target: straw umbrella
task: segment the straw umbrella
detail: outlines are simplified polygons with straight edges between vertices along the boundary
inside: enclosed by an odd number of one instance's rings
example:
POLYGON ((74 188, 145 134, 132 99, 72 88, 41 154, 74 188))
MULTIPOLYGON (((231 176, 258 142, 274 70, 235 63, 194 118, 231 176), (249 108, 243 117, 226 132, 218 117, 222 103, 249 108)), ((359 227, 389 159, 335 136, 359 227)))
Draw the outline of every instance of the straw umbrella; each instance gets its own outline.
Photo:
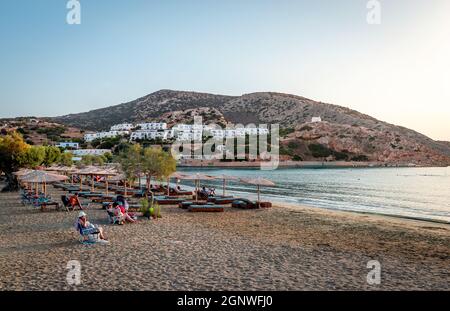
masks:
POLYGON ((173 173, 167 177, 167 185, 168 191, 167 189, 168 195, 169 197, 170 193, 170 179, 175 178, 173 179, 179 180, 184 178, 185 176, 186 178, 186 174, 184 174, 177 172, 175 172, 173 173))
MULTIPOLYGON (((49 183, 67 180, 68 178, 67 176, 54 174, 43 171, 34 171, 26 175, 24 175, 20 177, 21 181, 30 183, 43 184, 43 187, 44 193, 46 196, 46 184, 49 183)), ((36 193, 37 191, 37 186, 36 188, 36 193)))
POLYGON ((258 178, 241 178, 240 181, 244 183, 257 186, 258 199, 257 203, 259 209, 260 201, 260 186, 275 186, 275 183, 267 179, 260 177, 256 177, 258 178))
POLYGON ((198 192, 199 184, 201 180, 214 180, 214 177, 208 175, 197 173, 189 175, 181 175, 180 174, 179 179, 186 180, 193 180, 195 183, 195 199, 197 202, 198 198, 198 192))
MULTIPOLYGON (((13 175, 15 175, 17 179, 18 184, 19 186, 20 181, 20 177, 21 177, 28 174, 32 172, 34 172, 34 170, 30 169, 21 169, 18 171, 13 173, 13 175)), ((25 187, 28 189, 29 186, 28 183, 25 183, 25 187)))
POLYGON ((218 175, 210 176, 213 177, 218 180, 222 180, 223 182, 223 196, 225 196, 226 190, 226 181, 229 180, 238 180, 238 178, 233 176, 222 174, 218 175))
POLYGON ((80 175, 80 191, 82 187, 82 176, 91 176, 91 189, 92 193, 95 189, 95 186, 93 176, 101 175, 102 176, 110 176, 115 174, 115 173, 109 170, 105 170, 98 167, 92 166, 90 166, 85 168, 78 171, 77 172, 78 175, 80 175))

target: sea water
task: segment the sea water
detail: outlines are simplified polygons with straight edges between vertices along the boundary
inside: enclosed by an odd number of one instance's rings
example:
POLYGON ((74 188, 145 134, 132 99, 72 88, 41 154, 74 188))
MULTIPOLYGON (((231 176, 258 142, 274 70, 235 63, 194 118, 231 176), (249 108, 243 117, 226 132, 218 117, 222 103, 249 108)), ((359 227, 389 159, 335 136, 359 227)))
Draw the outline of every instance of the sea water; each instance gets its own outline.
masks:
MULTIPOLYGON (((239 177, 264 177, 276 183, 274 187, 261 187, 261 199, 276 202, 293 204, 337 210, 362 212, 444 222, 450 223, 450 167, 446 168, 352 168, 330 169, 280 169, 272 171, 264 171, 256 169, 223 169, 203 168, 195 169, 189 168, 181 169, 180 172, 191 173, 200 172, 212 175, 224 174, 239 177)), ((246 197, 252 199, 256 199, 256 187, 238 182, 227 181, 227 194, 246 197)), ((222 194, 222 181, 207 181, 200 184, 215 187, 217 194, 222 194)), ((181 181, 189 187, 192 183, 181 181)))

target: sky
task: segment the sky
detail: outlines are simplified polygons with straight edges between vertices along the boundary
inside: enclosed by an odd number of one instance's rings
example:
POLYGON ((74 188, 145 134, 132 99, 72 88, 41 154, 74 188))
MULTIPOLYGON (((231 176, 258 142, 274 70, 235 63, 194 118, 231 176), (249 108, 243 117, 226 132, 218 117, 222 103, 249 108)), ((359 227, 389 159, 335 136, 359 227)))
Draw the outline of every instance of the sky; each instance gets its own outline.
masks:
POLYGON ((66 21, 68 0, 0 0, 0 117, 31 116, 54 116, 87 111, 130 101, 161 89, 183 90, 235 95, 266 91, 289 93, 351 108, 388 122, 414 129, 434 139, 450 140, 450 0, 381 0, 381 24, 373 25, 367 24, 368 0, 159 0, 81 0, 81 25, 69 25, 66 21))

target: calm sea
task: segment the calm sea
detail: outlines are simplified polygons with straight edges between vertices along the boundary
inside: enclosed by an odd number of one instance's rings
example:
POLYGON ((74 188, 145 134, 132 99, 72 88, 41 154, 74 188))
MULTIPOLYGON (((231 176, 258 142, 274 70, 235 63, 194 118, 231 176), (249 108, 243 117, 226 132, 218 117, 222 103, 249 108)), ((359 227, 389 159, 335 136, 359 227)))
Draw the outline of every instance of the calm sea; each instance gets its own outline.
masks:
MULTIPOLYGON (((328 209, 361 212, 414 218, 446 222, 450 223, 450 167, 446 168, 371 168, 339 169, 281 169, 273 171, 263 171, 255 169, 182 169, 183 172, 200 172, 213 175, 218 174, 223 174, 241 177, 255 177, 260 176, 271 180, 276 183, 276 187, 262 187, 262 199, 277 202, 284 202, 328 209)), ((255 186, 247 185, 236 182, 227 182, 227 194, 240 195, 252 199, 256 198, 255 186)), ((222 193, 222 182, 208 182, 201 183, 210 186, 215 186, 217 195, 222 193)))

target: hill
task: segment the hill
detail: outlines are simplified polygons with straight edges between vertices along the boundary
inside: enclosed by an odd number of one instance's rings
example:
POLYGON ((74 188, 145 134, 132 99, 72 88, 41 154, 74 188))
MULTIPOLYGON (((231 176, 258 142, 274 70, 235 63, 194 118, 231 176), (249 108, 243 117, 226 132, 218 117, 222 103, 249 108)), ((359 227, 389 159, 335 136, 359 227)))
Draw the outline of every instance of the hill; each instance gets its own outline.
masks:
MULTIPOLYGON (((450 165, 450 144, 445 142, 437 142, 424 135, 410 129, 384 122, 351 109, 335 105, 315 101, 299 96, 287 94, 268 92, 253 93, 240 96, 228 96, 184 91, 162 90, 127 103, 77 114, 73 114, 54 118, 55 122, 77 127, 87 130, 104 130, 115 124, 123 122, 165 121, 171 124, 177 122, 192 122, 193 116, 202 115, 205 122, 212 122, 240 124, 271 124, 278 123, 285 133, 291 133, 284 138, 284 143, 294 140, 304 142, 319 144, 337 152, 349 152, 350 157, 366 156, 370 160, 392 162, 410 161, 422 165, 450 165), (319 117, 324 121, 317 124, 311 123, 312 117, 319 117), (306 124, 313 129, 311 134, 301 130, 306 124), (307 140, 308 135, 313 135, 307 140)), ((292 148, 286 155, 293 157, 296 151, 303 148, 292 148)), ((297 153, 298 158, 308 158, 309 152, 297 153)))

